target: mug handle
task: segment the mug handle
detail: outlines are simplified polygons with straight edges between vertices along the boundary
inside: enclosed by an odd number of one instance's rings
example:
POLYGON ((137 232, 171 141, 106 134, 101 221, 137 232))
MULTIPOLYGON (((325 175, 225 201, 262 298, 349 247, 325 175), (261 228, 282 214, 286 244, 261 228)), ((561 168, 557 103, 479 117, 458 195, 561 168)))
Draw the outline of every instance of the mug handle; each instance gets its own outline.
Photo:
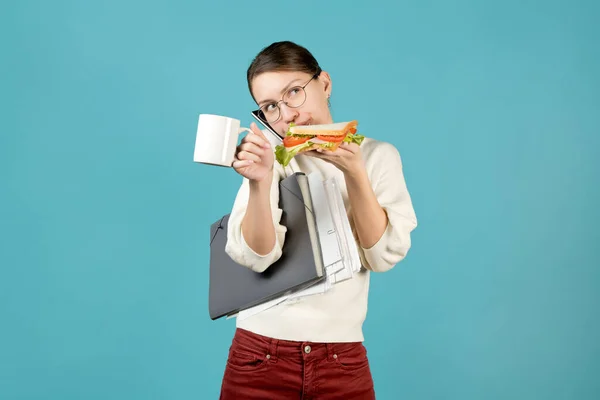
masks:
MULTIPOLYGON (((246 131, 250 134, 254 134, 254 133, 251 129, 243 127, 240 127, 238 130, 237 135, 238 133, 238 143, 239 141, 239 135, 240 135, 245 131, 246 131)), ((235 161, 234 159, 231 163, 232 166, 234 161, 235 161)))
POLYGON ((255 133, 250 129, 249 128, 241 127, 238 131, 238 135, 242 134, 245 131, 249 132, 251 134, 255 133))

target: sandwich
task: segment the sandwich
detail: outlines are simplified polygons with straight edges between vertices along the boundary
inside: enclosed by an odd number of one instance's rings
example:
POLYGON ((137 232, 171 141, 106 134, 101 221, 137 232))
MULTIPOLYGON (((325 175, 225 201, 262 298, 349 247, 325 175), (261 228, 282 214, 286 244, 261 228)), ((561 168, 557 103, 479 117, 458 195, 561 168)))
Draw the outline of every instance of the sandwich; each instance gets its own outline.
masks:
POLYGON ((364 136, 357 134, 357 121, 353 121, 329 124, 313 125, 296 125, 291 123, 281 145, 276 146, 275 151, 275 158, 283 167, 287 166, 292 158, 298 154, 320 148, 329 151, 335 151, 342 142, 361 144, 364 139, 364 136))

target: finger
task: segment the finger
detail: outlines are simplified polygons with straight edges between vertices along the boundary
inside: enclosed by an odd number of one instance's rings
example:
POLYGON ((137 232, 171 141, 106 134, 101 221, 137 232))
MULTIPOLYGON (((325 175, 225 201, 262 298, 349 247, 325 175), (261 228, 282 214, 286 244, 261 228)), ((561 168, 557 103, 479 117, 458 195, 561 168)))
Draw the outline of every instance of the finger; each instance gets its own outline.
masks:
POLYGON ((242 141, 250 142, 254 143, 264 148, 270 148, 270 144, 268 140, 263 133, 254 122, 251 122, 250 128, 254 134, 248 135, 242 141))
POLYGON ((320 154, 319 154, 315 151, 306 151, 298 154, 300 155, 304 155, 304 156, 320 158, 320 154))
POLYGON ((250 152, 245 151, 241 151, 237 154, 237 158, 240 160, 251 160, 254 162, 260 163, 261 162, 261 158, 257 155, 250 152))
POLYGON ((323 160, 325 162, 335 165, 337 165, 337 158, 331 156, 331 151, 324 150, 324 151, 311 150, 306 152, 300 153, 305 155, 311 157, 323 160))
POLYGON ((319 148, 316 149, 305 151, 300 152, 299 155, 306 155, 312 157, 322 158, 323 156, 323 155, 319 148))
POLYGON ((250 160, 236 160, 232 163, 232 167, 237 170, 251 165, 254 164, 254 161, 250 160))
POLYGON ((317 148, 316 151, 318 153, 325 157, 337 157, 340 155, 338 151, 340 149, 339 148, 335 150, 330 150, 322 148, 317 148))
POLYGON ((357 144, 353 143, 347 143, 343 142, 339 147, 347 151, 349 151, 353 153, 355 153, 359 150, 359 146, 357 144))
POLYGON ((257 135, 253 134, 249 134, 242 140, 241 144, 247 143, 251 143, 256 145, 262 148, 266 148, 267 149, 271 147, 269 142, 268 141, 261 138, 257 135))
POLYGON ((353 155, 355 152, 353 147, 348 147, 348 143, 341 143, 333 153, 335 155, 339 157, 344 157, 346 156, 353 155))
POLYGON ((246 142, 238 146, 238 152, 244 151, 255 154, 258 156, 260 156, 264 155, 265 151, 265 150, 258 145, 250 142, 246 142))

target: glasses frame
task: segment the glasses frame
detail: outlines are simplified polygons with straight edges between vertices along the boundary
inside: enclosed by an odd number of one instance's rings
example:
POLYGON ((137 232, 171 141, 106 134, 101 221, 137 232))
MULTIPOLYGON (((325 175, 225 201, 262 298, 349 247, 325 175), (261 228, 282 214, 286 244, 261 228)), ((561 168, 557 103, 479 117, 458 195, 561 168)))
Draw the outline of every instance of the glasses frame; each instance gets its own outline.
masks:
POLYGON ((270 124, 278 122, 281 118, 282 113, 281 112, 280 103, 284 103, 287 107, 294 108, 298 108, 302 106, 306 101, 308 96, 305 89, 312 81, 320 75, 321 69, 319 68, 317 72, 303 85, 295 86, 289 88, 279 101, 276 102, 275 105, 279 111, 278 116, 275 120, 271 121, 268 120, 261 107, 257 110, 261 118, 270 124), (301 89, 304 93, 304 99, 301 104, 295 106, 291 106, 286 102, 284 100, 285 95, 292 89, 301 89))

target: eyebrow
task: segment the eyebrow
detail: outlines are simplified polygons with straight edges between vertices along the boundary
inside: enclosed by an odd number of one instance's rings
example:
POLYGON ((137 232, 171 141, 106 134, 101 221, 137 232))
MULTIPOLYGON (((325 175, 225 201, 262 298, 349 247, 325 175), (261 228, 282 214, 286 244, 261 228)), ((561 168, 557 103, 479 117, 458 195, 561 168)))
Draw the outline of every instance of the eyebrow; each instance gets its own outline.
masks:
MULTIPOLYGON (((288 90, 293 84, 299 81, 301 81, 303 80, 299 78, 290 82, 281 90, 281 94, 288 90)), ((269 102, 274 101, 276 100, 271 99, 267 99, 258 103, 259 106, 264 105, 262 104, 269 102)))

